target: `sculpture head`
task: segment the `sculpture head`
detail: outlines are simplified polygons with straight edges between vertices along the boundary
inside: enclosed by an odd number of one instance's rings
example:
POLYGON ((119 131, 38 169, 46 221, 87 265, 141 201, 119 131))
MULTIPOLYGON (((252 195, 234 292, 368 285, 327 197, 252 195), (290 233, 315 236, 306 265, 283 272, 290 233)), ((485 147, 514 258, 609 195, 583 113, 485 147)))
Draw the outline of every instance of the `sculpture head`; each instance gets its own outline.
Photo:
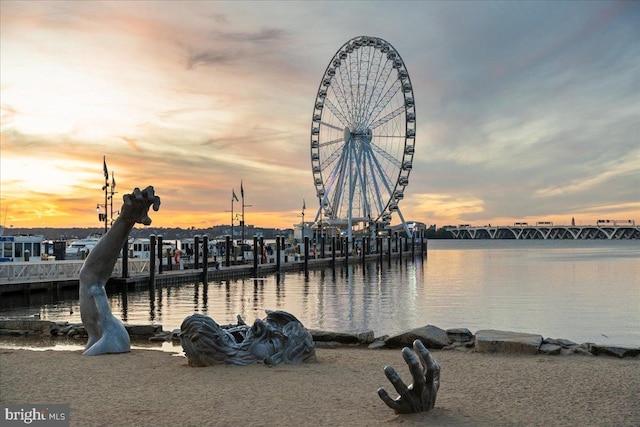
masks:
POLYGON ((315 348, 312 336, 295 316, 283 311, 274 311, 266 310, 267 316, 264 320, 256 319, 252 326, 248 326, 238 315, 238 324, 230 327, 223 328, 210 318, 199 314, 195 314, 186 318, 181 325, 180 341, 191 366, 205 366, 223 363, 241 365, 245 365, 257 362, 275 365, 280 364, 295 364, 315 358, 315 348))

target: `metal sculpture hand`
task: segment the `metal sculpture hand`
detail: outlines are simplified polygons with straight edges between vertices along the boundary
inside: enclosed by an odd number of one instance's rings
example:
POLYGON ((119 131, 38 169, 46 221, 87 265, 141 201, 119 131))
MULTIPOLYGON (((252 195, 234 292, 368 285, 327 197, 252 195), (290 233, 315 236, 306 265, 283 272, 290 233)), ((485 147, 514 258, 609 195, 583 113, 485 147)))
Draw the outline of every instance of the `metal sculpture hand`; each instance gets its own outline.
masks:
POLYGON ((428 411, 434 407, 440 383, 440 372, 441 366, 436 362, 420 340, 414 340, 413 345, 413 352, 407 347, 402 349, 403 358, 409 367, 414 383, 407 387, 392 366, 386 366, 384 370, 386 376, 399 394, 396 399, 392 399, 383 387, 378 390, 378 394, 385 403, 398 414, 403 413, 412 413, 428 411))
POLYGON ((124 203, 121 209, 120 218, 142 224, 147 225, 151 225, 151 220, 148 214, 149 207, 153 206, 153 211, 158 211, 160 206, 160 198, 155 195, 153 186, 149 186, 142 191, 138 188, 135 188, 132 194, 128 194, 123 197, 124 203))

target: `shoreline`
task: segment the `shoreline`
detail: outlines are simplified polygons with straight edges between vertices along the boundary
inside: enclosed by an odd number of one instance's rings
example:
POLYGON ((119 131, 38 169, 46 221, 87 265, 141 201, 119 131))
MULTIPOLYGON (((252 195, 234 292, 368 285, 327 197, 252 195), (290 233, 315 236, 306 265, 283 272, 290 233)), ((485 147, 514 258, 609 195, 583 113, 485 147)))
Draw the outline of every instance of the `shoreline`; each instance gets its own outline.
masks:
POLYGON ((340 346, 333 348, 319 346, 316 361, 295 365, 281 365, 270 367, 260 364, 246 366, 218 365, 201 368, 188 367, 186 357, 160 351, 134 348, 130 353, 83 357, 80 351, 38 351, 0 348, 0 403, 69 403, 71 426, 116 425, 281 425, 288 426, 311 425, 441 425, 454 426, 535 425, 562 425, 567 424, 633 426, 640 420, 640 406, 636 404, 640 391, 640 371, 637 360, 606 357, 551 357, 543 355, 528 356, 435 350, 431 353, 441 366, 441 385, 433 411, 398 416, 380 400, 375 391, 382 386, 395 398, 397 394, 383 373, 384 365, 392 365, 408 385, 412 380, 399 349, 369 349, 359 346, 340 346))
MULTIPOLYGON (((466 352, 560 355, 611 356, 640 360, 640 345, 634 347, 611 345, 604 345, 587 342, 581 344, 565 339, 544 338, 541 334, 536 334, 499 330, 479 330, 474 333, 466 328, 454 328, 445 330, 433 325, 426 325, 391 336, 385 335, 376 338, 373 331, 363 331, 351 333, 309 329, 316 346, 332 347, 342 345, 358 345, 375 349, 380 348, 396 349, 411 345, 415 339, 420 339, 428 349, 442 349, 466 352)), ((60 322, 29 318, 0 318, 0 348, 6 347, 3 342, 10 343, 9 347, 51 349, 57 346, 84 346, 87 338, 86 332, 82 323, 60 322)), ((181 348, 179 336, 180 329, 165 332, 160 324, 124 324, 133 345, 142 348, 167 346, 181 348)), ((220 325, 224 328, 235 325, 220 325)))

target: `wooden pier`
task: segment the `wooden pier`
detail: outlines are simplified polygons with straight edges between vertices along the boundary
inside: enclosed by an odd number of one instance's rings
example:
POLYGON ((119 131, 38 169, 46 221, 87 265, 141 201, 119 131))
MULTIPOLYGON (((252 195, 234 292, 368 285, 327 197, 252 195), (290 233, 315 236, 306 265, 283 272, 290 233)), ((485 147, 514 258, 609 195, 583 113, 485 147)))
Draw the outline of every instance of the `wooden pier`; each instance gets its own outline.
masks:
MULTIPOLYGON (((197 269, 193 268, 193 263, 183 264, 183 270, 167 270, 167 265, 163 266, 162 272, 155 271, 153 275, 148 270, 148 260, 144 260, 143 265, 139 265, 126 277, 122 277, 121 259, 117 263, 112 276, 106 286, 109 291, 131 290, 148 288, 152 279, 156 286, 160 286, 209 281, 213 282, 223 280, 251 277, 262 277, 280 272, 301 271, 323 268, 376 261, 390 263, 391 259, 404 258, 408 259, 426 253, 426 241, 424 245, 416 244, 412 250, 397 251, 359 255, 319 257, 283 262, 279 265, 275 263, 243 264, 224 266, 210 258, 206 269, 202 265, 197 269)), ((56 269, 53 264, 64 263, 65 267, 57 270, 63 274, 52 275, 38 262, 4 263, 0 267, 0 294, 22 293, 26 294, 39 291, 50 291, 57 292, 64 288, 78 288, 79 284, 78 276, 82 261, 42 261, 49 268, 56 269)))

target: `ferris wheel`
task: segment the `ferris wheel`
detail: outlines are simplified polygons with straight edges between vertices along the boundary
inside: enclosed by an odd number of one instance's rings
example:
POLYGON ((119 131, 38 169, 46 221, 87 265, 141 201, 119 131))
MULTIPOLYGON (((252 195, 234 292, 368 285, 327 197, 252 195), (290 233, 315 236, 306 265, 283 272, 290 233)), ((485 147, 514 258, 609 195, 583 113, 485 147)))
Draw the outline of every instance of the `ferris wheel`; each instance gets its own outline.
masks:
POLYGON ((354 225, 362 224, 365 228, 381 223, 389 226, 393 214, 397 213, 408 235, 412 236, 398 205, 403 198, 413 164, 416 128, 416 117, 412 85, 405 63, 393 46, 381 38, 360 36, 347 41, 332 57, 322 77, 315 101, 312 119, 310 147, 313 178, 320 205, 315 221, 322 215, 324 223, 345 227, 350 238, 354 225))

